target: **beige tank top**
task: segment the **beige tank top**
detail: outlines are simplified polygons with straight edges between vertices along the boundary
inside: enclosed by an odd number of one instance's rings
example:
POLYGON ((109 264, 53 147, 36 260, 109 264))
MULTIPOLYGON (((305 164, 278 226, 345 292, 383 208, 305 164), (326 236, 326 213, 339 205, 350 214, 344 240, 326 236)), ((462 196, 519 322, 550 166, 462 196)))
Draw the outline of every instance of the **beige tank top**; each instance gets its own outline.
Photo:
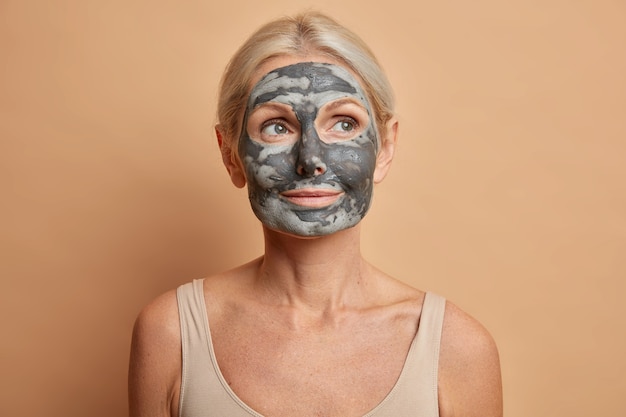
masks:
MULTIPOLYGON (((230 388, 219 369, 213 349, 203 291, 203 280, 200 279, 180 286, 177 291, 182 343, 182 374, 179 405, 179 417, 264 417, 243 402, 230 388)), ((417 333, 411 345, 402 371, 395 385, 381 403, 363 417, 439 417, 438 402, 437 377, 440 340, 446 299, 429 292, 425 296, 417 333)))

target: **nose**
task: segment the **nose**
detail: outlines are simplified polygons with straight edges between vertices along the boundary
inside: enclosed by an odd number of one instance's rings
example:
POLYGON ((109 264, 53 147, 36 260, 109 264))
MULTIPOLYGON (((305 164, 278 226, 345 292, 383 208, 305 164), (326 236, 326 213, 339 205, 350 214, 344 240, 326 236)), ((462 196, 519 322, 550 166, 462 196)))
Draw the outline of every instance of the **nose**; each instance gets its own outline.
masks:
POLYGON ((304 177, 314 177, 319 176, 325 173, 327 168, 323 161, 318 157, 315 156, 300 163, 299 163, 296 169, 297 174, 304 177))
POLYGON ((299 143, 298 156, 296 168, 297 174, 304 177, 314 177, 322 175, 327 171, 327 167, 322 158, 323 153, 322 144, 314 128, 307 128, 305 131, 303 128, 303 133, 299 143))

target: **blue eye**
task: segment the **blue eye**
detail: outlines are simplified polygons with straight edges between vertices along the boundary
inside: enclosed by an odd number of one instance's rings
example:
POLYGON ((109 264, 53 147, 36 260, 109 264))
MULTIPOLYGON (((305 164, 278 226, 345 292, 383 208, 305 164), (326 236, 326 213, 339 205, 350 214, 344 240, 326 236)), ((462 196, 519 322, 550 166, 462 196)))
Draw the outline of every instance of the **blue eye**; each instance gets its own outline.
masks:
POLYGON ((271 136, 287 134, 288 130, 286 126, 280 123, 276 122, 271 122, 271 123, 264 126, 261 131, 262 134, 271 136))
POLYGON ((349 132, 353 131, 356 127, 356 122, 352 120, 343 120, 339 122, 332 126, 331 130, 335 131, 344 132, 349 132))

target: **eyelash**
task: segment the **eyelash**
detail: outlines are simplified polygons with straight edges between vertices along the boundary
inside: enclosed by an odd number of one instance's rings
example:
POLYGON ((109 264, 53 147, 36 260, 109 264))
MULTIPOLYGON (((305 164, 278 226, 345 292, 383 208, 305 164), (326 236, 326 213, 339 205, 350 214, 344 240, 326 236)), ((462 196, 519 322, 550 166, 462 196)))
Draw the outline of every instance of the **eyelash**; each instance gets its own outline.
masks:
POLYGON ((261 133, 268 127, 272 126, 273 125, 277 125, 282 127, 287 131, 284 133, 288 133, 291 131, 288 126, 286 122, 282 119, 271 119, 267 121, 266 121, 261 125, 260 129, 261 133))
POLYGON ((353 118, 349 116, 342 116, 339 118, 335 120, 337 121, 332 124, 331 129, 339 123, 343 123, 347 122, 351 124, 353 128, 349 131, 351 131, 355 130, 359 128, 359 123, 353 118))

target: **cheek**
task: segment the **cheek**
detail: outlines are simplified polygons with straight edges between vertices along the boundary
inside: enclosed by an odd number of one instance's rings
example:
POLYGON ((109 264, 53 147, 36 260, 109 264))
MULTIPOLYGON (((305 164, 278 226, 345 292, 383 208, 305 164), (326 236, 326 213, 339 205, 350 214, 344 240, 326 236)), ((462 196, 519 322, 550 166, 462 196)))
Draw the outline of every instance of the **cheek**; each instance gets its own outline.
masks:
POLYGON ((266 189, 271 188, 276 184, 276 180, 279 176, 279 174, 275 167, 270 166, 266 165, 261 165, 254 163, 247 165, 247 170, 250 177, 254 178, 254 181, 250 181, 262 188, 266 189))
POLYGON ((282 183, 288 182, 293 180, 295 175, 295 156, 293 150, 293 146, 275 147, 264 146, 248 138, 244 138, 240 149, 243 163, 249 183, 267 189, 282 183))
POLYGON ((374 174, 376 165, 377 143, 378 138, 372 128, 368 128, 360 137, 349 143, 332 145, 328 157, 327 163, 335 173, 342 181, 357 187, 369 187, 374 174))
POLYGON ((333 171, 344 183, 352 185, 354 187, 367 187, 371 181, 374 171, 376 160, 374 144, 368 143, 357 147, 347 146, 337 146, 328 153, 328 159, 327 163, 333 171))

